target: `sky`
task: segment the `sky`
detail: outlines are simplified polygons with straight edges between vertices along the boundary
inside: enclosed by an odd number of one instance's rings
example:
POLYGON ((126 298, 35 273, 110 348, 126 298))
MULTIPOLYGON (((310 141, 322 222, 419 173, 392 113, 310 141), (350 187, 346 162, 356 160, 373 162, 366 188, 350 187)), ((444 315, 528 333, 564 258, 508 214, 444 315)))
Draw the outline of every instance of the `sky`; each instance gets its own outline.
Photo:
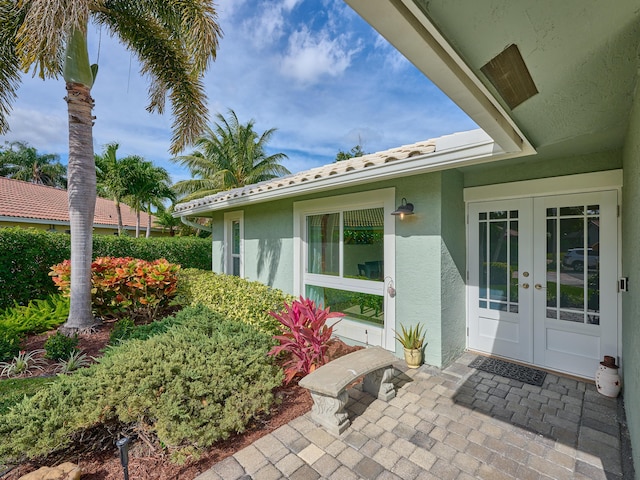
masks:
MULTIPOLYGON (((218 0, 217 4, 218 20, 223 32, 216 59, 204 78, 212 127, 217 113, 225 114, 233 108, 242 124, 254 119, 257 133, 276 128, 268 147, 268 153, 284 152, 288 157, 282 164, 293 173, 333 162, 339 150, 347 151, 359 143, 365 152, 370 153, 478 127, 420 72, 341 0, 218 0)), ((174 182, 190 178, 189 171, 170 159, 169 148, 172 118, 169 107, 163 115, 147 113, 148 79, 141 76, 138 61, 104 29, 91 28, 88 39, 90 62, 99 64, 99 72, 91 93, 95 103, 94 150, 100 154, 107 143, 119 143, 118 156, 139 155, 168 170, 174 182)), ((66 164, 68 148, 68 123, 63 80, 41 80, 25 74, 9 119, 10 133, 0 137, 0 141, 24 141, 42 153, 57 153, 66 164)), ((191 153, 194 149, 188 148, 182 154, 191 153)))

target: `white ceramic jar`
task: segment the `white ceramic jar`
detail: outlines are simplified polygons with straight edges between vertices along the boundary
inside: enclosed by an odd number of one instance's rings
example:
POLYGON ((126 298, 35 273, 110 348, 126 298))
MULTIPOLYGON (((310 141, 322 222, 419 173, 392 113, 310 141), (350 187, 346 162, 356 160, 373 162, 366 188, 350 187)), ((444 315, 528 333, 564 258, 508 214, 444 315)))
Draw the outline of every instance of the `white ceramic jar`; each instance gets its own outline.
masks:
POLYGON ((618 371, 618 367, 615 363, 615 358, 610 356, 605 356, 598 369, 595 375, 595 381, 597 390, 599 393, 608 397, 616 397, 619 395, 621 388, 621 380, 618 371))

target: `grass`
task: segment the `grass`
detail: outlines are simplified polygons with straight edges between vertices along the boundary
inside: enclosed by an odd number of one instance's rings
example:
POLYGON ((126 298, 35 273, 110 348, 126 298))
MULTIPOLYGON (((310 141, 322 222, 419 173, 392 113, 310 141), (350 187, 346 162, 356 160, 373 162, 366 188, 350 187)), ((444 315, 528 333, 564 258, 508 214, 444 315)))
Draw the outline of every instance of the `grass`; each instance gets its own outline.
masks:
POLYGON ((54 379, 50 377, 35 377, 31 378, 7 379, 0 381, 0 415, 7 413, 12 406, 20 402, 25 396, 29 397, 34 395, 44 384, 52 382, 54 379))

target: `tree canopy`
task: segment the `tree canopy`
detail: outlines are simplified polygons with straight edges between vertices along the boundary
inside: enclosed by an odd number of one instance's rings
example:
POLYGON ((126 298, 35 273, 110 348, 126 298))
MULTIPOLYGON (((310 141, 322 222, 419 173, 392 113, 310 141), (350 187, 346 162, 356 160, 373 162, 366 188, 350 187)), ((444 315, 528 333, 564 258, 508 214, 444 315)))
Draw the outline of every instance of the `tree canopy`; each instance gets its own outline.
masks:
POLYGON ((39 154, 35 148, 30 146, 25 142, 16 141, 16 142, 5 143, 5 147, 0 147, 0 176, 4 176, 10 178, 38 184, 62 188, 66 188, 67 184, 67 171, 65 166, 60 163, 58 154, 39 154))
POLYGON ((182 200, 190 200, 227 190, 279 177, 291 173, 281 163, 287 156, 283 153, 267 154, 267 144, 277 129, 273 128, 259 134, 254 130, 255 123, 253 119, 245 124, 241 124, 234 110, 229 110, 227 118, 219 113, 215 116, 218 120, 212 128, 205 128, 205 134, 195 141, 196 151, 190 155, 178 157, 175 161, 189 168, 193 178, 175 183, 174 188, 178 194, 186 196, 182 200))

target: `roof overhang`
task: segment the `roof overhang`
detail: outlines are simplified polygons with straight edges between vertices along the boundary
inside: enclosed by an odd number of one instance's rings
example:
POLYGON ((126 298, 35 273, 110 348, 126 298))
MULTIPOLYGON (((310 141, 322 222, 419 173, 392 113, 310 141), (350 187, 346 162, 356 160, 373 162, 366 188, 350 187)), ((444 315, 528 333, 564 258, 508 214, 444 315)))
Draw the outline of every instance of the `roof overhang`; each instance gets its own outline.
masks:
POLYGON ((529 141, 499 103, 454 50, 413 0, 344 0, 349 5, 465 112, 500 146, 501 151, 511 157, 535 154, 535 150, 529 141))
MULTIPOLYGON (((378 181, 478 164, 512 157, 512 153, 503 151, 491 137, 481 130, 477 130, 452 134, 433 140, 435 151, 391 162, 368 166, 357 169, 347 169, 338 175, 327 175, 320 178, 313 178, 313 170, 282 179, 277 179, 262 184, 252 185, 185 203, 176 205, 175 217, 205 216, 213 212, 243 206, 344 188, 378 181)), ((361 164, 367 156, 343 161, 361 164)))

